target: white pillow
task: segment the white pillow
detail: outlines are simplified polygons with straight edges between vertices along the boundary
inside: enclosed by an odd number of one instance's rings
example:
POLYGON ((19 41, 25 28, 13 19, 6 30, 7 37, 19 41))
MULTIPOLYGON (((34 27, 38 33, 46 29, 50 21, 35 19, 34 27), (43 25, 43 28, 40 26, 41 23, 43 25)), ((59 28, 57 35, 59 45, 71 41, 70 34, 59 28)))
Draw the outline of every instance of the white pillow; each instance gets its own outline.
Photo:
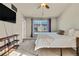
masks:
POLYGON ((75 37, 79 37, 79 30, 78 30, 76 31, 75 32, 75 37))
POLYGON ((73 36, 75 34, 75 30, 74 29, 70 29, 68 33, 69 36, 73 36))

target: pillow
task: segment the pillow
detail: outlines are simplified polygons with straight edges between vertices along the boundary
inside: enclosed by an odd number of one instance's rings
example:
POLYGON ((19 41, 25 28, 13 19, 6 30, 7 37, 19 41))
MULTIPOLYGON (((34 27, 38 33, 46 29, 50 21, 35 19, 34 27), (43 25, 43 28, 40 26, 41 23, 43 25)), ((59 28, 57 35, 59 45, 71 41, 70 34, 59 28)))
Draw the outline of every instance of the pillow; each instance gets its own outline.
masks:
POLYGON ((62 35, 64 35, 64 30, 58 30, 57 34, 62 35))
POLYGON ((70 29, 68 33, 69 36, 73 36, 75 34, 75 30, 74 29, 70 29))
POLYGON ((74 37, 79 37, 79 30, 76 30, 74 35, 76 36, 74 37))

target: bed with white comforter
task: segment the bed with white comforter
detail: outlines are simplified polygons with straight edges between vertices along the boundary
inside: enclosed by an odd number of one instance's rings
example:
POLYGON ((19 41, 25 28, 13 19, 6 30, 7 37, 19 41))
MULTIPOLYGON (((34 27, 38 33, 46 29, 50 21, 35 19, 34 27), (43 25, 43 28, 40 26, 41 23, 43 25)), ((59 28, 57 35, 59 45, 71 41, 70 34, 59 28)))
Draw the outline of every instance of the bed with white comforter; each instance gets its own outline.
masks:
POLYGON ((47 33, 38 33, 40 34, 36 33, 37 37, 37 39, 35 43, 35 50, 42 48, 76 48, 76 40, 74 36, 62 35, 60 35, 55 32, 51 32, 47 33))

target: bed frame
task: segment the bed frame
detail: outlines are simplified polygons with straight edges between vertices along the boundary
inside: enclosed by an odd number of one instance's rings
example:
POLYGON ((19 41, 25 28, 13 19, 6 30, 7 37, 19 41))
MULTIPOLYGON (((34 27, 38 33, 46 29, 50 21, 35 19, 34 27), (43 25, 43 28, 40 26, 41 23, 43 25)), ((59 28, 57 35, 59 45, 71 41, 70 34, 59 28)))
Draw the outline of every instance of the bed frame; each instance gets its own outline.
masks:
POLYGON ((79 37, 76 37, 76 53, 78 57, 79 55, 79 37))
MULTIPOLYGON (((76 37, 76 56, 79 56, 79 37, 76 37)), ((63 48, 60 48, 60 56, 64 55, 63 54, 62 51, 63 53, 63 48)))

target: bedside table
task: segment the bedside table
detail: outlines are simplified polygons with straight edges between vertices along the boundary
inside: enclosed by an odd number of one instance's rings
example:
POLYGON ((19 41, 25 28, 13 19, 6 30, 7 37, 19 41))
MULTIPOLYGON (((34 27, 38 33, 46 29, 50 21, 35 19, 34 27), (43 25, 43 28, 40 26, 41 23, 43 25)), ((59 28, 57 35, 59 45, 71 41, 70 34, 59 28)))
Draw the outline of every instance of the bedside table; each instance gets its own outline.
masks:
POLYGON ((76 53, 78 57, 79 55, 79 37, 76 37, 76 53))

